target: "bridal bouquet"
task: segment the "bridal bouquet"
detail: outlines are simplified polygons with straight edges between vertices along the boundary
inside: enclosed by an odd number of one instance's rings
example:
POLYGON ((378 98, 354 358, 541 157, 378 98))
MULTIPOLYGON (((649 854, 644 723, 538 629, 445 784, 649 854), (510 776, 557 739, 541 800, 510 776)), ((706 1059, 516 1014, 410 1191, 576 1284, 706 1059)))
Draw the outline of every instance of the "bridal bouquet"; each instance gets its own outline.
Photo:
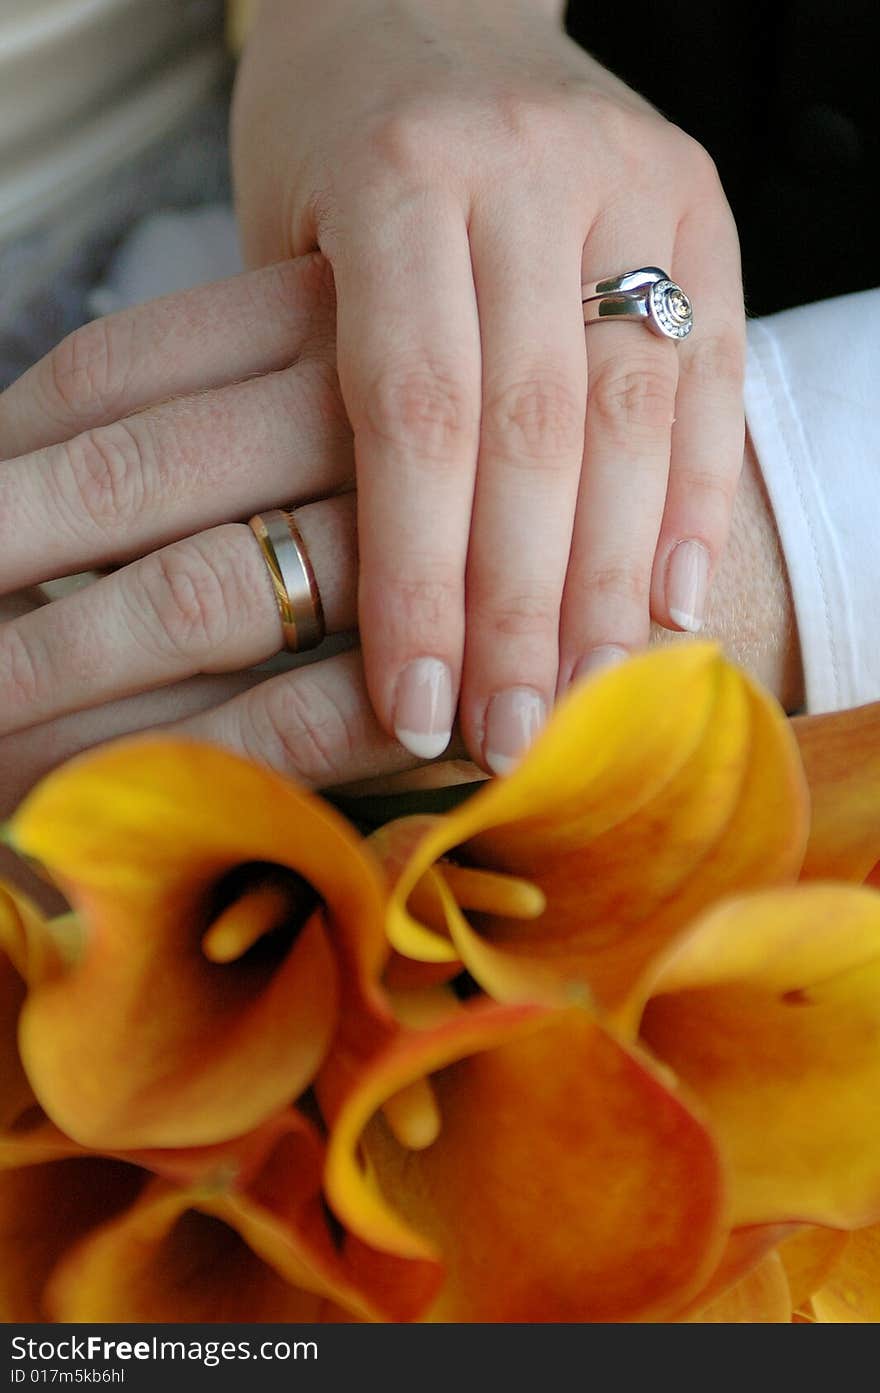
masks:
POLYGON ((641 656, 572 692, 521 766, 445 812, 391 821, 366 838, 328 802, 222 750, 155 737, 121 742, 78 758, 45 779, 5 828, 7 842, 60 888, 70 912, 49 920, 12 888, 0 888, 0 1309, 6 1321, 587 1321, 875 1321, 880 1313, 880 892, 880 746, 880 706, 796 722, 707 644, 641 656))

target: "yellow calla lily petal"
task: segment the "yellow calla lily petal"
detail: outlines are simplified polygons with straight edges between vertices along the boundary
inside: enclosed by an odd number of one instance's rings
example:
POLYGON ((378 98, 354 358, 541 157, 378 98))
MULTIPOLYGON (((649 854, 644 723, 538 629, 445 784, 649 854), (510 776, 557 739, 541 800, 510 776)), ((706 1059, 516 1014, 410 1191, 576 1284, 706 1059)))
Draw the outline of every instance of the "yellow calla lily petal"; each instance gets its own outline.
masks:
POLYGON ((18 1127, 14 1130, 0 1133, 0 1171, 10 1170, 73 1157, 80 1157, 90 1154, 48 1122, 36 1106, 33 1112, 33 1125, 18 1127))
POLYGON ((880 1225, 875 1225, 848 1235, 846 1245, 823 1285, 812 1293, 811 1304, 816 1321, 827 1323, 880 1323, 880 1225))
POLYGON ((795 746, 781 710, 710 646, 695 644, 679 650, 655 651, 605 673, 565 699, 529 754, 508 778, 492 781, 455 811, 428 824, 395 878, 388 919, 389 938, 398 952, 428 961, 458 959, 497 1000, 555 1003, 595 999, 607 1007, 624 1000, 644 967, 696 913, 730 891, 782 883, 796 875, 806 838, 807 796, 795 746), (449 886, 445 886, 446 934, 414 920, 409 897, 432 866, 443 878, 442 858, 450 854, 464 865, 516 877, 533 884, 546 900, 545 912, 529 919, 482 914, 466 920, 449 886))
POLYGON ((880 1084, 880 893, 853 886, 815 884, 730 900, 706 916, 660 966, 641 1023, 641 1040, 682 1079, 703 1105, 731 1167, 734 1223, 743 1225, 793 1220, 846 1229, 872 1223, 880 1213, 880 1140, 875 1103, 880 1084))
POLYGON ((807 879, 841 879, 860 882, 877 873, 880 862, 880 702, 858 708, 815 717, 799 718, 792 723, 806 772, 811 798, 811 826, 802 874, 807 879))
POLYGON ((445 843, 445 818, 429 815, 416 815, 393 821, 377 829, 369 838, 372 848, 382 864, 392 896, 392 905, 387 927, 389 938, 396 951, 406 961, 457 968, 456 952, 447 932, 442 882, 425 851, 426 844, 445 843), (398 904, 405 906, 399 913, 398 904), (415 862, 420 870, 412 869, 415 862))
POLYGON ((67 915, 60 919, 49 919, 25 896, 0 882, 0 955, 5 955, 20 979, 31 988, 59 974, 76 956, 82 937, 74 916, 67 915))
POLYGON ((19 926, 18 916, 10 907, 6 893, 0 886, 0 1137, 36 1102, 33 1092, 21 1066, 17 1045, 18 1023, 26 995, 26 987, 22 976, 12 959, 3 949, 4 930, 11 941, 13 930, 17 933, 19 926))
POLYGON ((319 1318, 322 1296, 288 1283, 254 1253, 234 1228, 194 1207, 192 1194, 159 1185, 123 1216, 92 1233, 61 1262, 48 1286, 46 1302, 55 1322, 194 1322, 251 1321, 312 1322, 319 1318))
POLYGON ((220 1174, 184 1188, 154 1180, 128 1209, 90 1233, 62 1257, 48 1285, 44 1303, 58 1321, 322 1321, 327 1303, 363 1319, 405 1319, 420 1313, 437 1286, 434 1271, 374 1252, 345 1236, 340 1246, 327 1221, 321 1193, 324 1147, 314 1128, 303 1117, 291 1112, 263 1133, 263 1151, 252 1174, 220 1174))
POLYGON ((792 1301, 785 1268, 778 1253, 772 1251, 722 1296, 687 1319, 689 1323, 791 1323, 792 1301))
POLYGON ((20 1146, 24 1122, 31 1115, 39 1112, 35 1095, 21 1063, 18 1045, 19 1021, 29 987, 50 978, 60 970, 64 959, 52 925, 26 897, 0 883, 0 1151, 13 1128, 20 1146))
POLYGON ((785 1269, 791 1293, 792 1306, 795 1312, 806 1306, 814 1294, 837 1266, 850 1241, 850 1235, 840 1230, 807 1226, 780 1244, 778 1251, 785 1269))
POLYGON ((214 747, 161 739, 127 741, 81 757, 50 776, 31 794, 10 825, 12 842, 21 852, 44 863, 79 913, 88 933, 82 956, 62 973, 32 989, 22 1014, 21 1045, 26 1071, 43 1107, 61 1128, 87 1147, 109 1150, 207 1144, 246 1132, 295 1097, 315 1075, 335 1029, 340 991, 352 1011, 372 1001, 387 949, 383 928, 383 886, 379 867, 349 825, 322 801, 271 773, 214 747), (270 927, 258 869, 263 866, 288 897, 288 920, 249 948, 249 939, 270 927), (248 865, 257 868, 256 894, 241 893, 236 919, 222 902, 212 911, 212 898, 248 865), (304 924, 303 895, 324 903, 304 924), (202 946, 206 933, 209 950, 231 962, 210 961, 202 946))
POLYGON ((773 1224, 734 1229, 729 1235, 719 1261, 704 1287, 692 1297, 685 1307, 676 1313, 675 1321, 687 1323, 701 1318, 700 1314, 705 1308, 714 1307, 755 1268, 784 1241, 801 1230, 802 1226, 794 1224, 773 1224))

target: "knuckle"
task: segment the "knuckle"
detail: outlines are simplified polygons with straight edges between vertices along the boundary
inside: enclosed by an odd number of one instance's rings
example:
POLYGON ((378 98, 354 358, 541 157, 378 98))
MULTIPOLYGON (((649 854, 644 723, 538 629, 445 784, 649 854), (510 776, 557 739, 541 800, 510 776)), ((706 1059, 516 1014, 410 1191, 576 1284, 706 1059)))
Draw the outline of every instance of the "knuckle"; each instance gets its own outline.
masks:
POLYGON ((568 382, 562 373, 533 375, 526 380, 512 383, 493 395, 487 395, 482 414, 483 441, 494 451, 502 451, 515 459, 519 457, 534 463, 577 455, 579 460, 583 442, 585 403, 579 391, 568 382))
POLYGON ((440 462, 459 458, 463 445, 475 435, 478 408, 472 392, 459 375, 443 365, 423 362, 384 370, 376 379, 367 393, 364 402, 364 418, 369 430, 378 438, 414 451, 426 458, 440 462))
POLYGON ((421 181, 426 164, 434 155, 442 153, 446 142, 443 138, 438 113, 411 103, 380 112, 373 120, 367 136, 366 146, 372 158, 385 168, 406 178, 421 181))
POLYGON ((682 471, 677 484, 691 511, 696 511, 697 515, 711 523, 716 518, 727 519, 732 511, 738 487, 739 472, 725 473, 691 469, 682 471))
POLYGON ((612 152, 621 189, 631 188, 633 180, 638 180, 638 187, 653 186, 656 178, 655 170, 658 164, 663 168, 668 161, 667 133, 674 128, 654 110, 603 100, 596 106, 595 101, 590 123, 594 141, 599 141, 601 146, 612 152))
POLYGON ((268 682, 254 694, 248 732, 245 739, 245 753, 260 763, 267 763, 278 772, 289 774, 316 786, 330 785, 341 777, 354 752, 354 737, 349 719, 336 700, 316 681, 280 678, 268 682))
POLYGON ((126 344, 130 336, 126 331, 127 316, 117 316, 93 320, 66 337, 49 356, 48 367, 51 390, 65 416, 82 419, 97 412, 111 412, 124 393, 128 376, 126 344))
POLYGON ((496 118, 502 132, 509 137, 518 149, 532 151, 543 159, 550 144, 555 144, 568 130, 570 120, 566 103, 558 97, 520 90, 499 95, 494 102, 496 118))
POLYGON ((204 661, 211 658, 228 638, 231 629, 233 606, 229 580, 231 572, 215 562, 194 538, 151 554, 140 563, 137 569, 137 603, 147 608, 149 631, 163 654, 184 655, 190 660, 204 661))
POLYGON ((737 393, 741 391, 745 373, 745 345, 743 332, 728 330, 706 336, 694 345, 685 370, 699 386, 711 388, 719 387, 737 393))
POLYGON ((589 596, 591 600, 623 602, 629 606, 647 609, 650 595, 650 572, 631 564, 619 563, 595 568, 584 573, 578 588, 583 596, 589 596))
POLYGON ((489 634, 514 639, 541 637, 551 631, 556 632, 559 621, 559 594, 537 590, 515 593, 481 604, 478 600, 475 605, 475 616, 489 634))
POLYGON ((0 627, 0 689, 3 713, 26 711, 39 705, 42 695, 42 684, 39 674, 40 669, 34 653, 18 627, 11 623, 0 627))
POLYGON ((691 187, 705 193, 716 194, 720 199, 724 198, 720 177, 714 159, 700 142, 679 128, 674 126, 670 128, 674 135, 681 158, 686 164, 691 187))
POLYGON ((612 358, 596 371, 591 380, 589 392, 590 409, 596 413, 601 424, 615 433, 638 431, 655 433, 670 430, 673 422, 676 384, 676 366, 674 362, 667 368, 659 361, 624 367, 612 358))
POLYGON ((56 483, 59 496, 70 511, 70 518, 82 518, 102 530, 116 527, 120 522, 136 517, 146 503, 146 467, 145 450, 137 432, 125 421, 80 434, 58 450, 56 483))
POLYGON ((451 617, 461 614, 463 594, 461 577, 438 574, 430 576, 390 579, 381 591, 387 623, 392 631, 418 635, 428 632, 435 634, 447 632, 451 617))

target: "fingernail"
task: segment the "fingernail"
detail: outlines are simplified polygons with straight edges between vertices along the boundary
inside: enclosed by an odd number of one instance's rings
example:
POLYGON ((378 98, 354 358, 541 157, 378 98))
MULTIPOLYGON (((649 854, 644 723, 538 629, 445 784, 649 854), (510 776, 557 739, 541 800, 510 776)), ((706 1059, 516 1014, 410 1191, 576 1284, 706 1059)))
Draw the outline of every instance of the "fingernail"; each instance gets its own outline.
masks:
POLYGON ((488 709, 484 747, 486 763, 494 774, 503 775, 509 773, 532 743, 546 721, 547 709, 545 701, 537 691, 526 686, 504 690, 493 698, 488 709))
POLYGON ((688 540, 679 543, 674 549, 667 564, 666 587, 667 608, 671 619, 682 629, 691 632, 699 632, 704 623, 709 571, 709 554, 707 548, 699 542, 688 540))
POLYGON ((571 681, 573 683, 586 677, 595 675, 600 671, 615 666, 629 657, 628 651, 619 645, 605 644, 597 647, 581 658, 573 670, 571 681))
POLYGON ((445 750, 450 741, 454 714, 451 674, 447 664, 436 658, 421 658, 411 662, 402 670, 398 682, 394 715, 394 729, 397 740, 413 754, 422 759, 434 759, 445 750))

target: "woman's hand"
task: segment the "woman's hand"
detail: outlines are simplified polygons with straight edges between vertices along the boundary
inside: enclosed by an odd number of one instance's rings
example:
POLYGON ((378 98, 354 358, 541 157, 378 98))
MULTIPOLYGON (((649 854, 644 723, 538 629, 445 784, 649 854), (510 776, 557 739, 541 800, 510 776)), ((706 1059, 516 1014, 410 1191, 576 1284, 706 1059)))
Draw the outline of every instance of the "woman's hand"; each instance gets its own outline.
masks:
MULTIPOLYGON (((359 613, 368 686, 380 723, 420 755, 438 754, 448 739, 457 700, 467 748, 484 767, 505 770, 534 735, 554 698, 575 676, 647 641, 650 617, 671 628, 699 629, 705 614, 709 583, 724 547, 742 454, 743 312, 736 233, 714 169, 705 152, 572 43, 557 28, 559 5, 543 0, 299 0, 266 0, 240 74, 233 127, 237 195, 247 255, 260 264, 320 246, 332 264, 338 298, 338 370, 356 445, 360 555, 359 613), (638 322, 583 325, 580 285, 645 265, 663 266, 694 299, 696 328, 680 346, 654 336, 638 322)), ((658 45, 657 62, 676 61, 658 45)))

